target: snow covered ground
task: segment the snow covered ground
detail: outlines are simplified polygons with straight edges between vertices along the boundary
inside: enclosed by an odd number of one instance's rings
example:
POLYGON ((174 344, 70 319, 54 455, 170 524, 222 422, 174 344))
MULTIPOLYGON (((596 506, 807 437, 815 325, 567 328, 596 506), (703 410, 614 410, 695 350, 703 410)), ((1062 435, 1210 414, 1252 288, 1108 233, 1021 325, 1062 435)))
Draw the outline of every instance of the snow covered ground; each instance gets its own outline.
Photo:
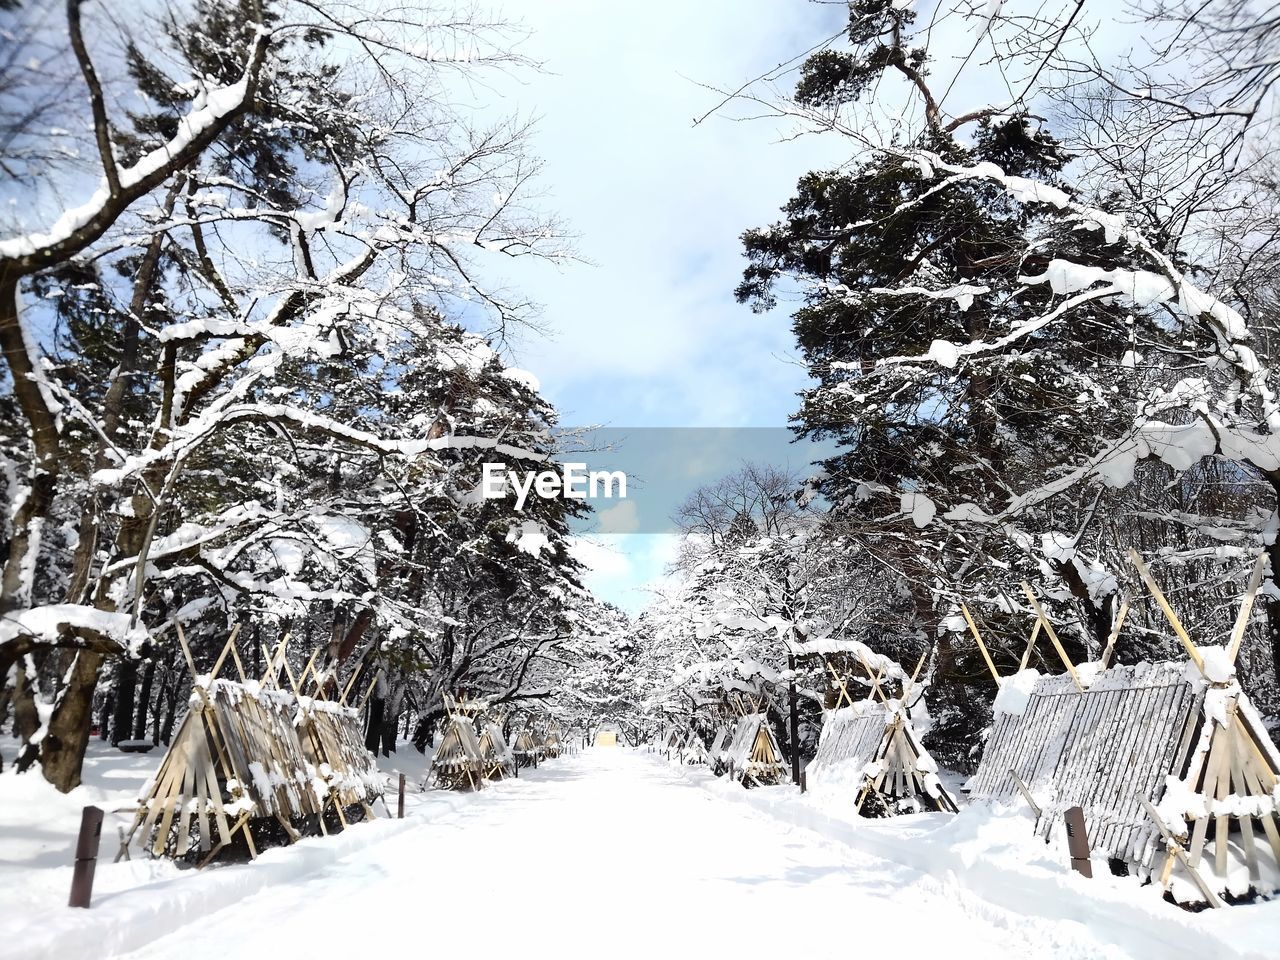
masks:
POLYGON ((555 761, 478 794, 413 793, 406 818, 356 825, 342 835, 269 851, 254 864, 213 867, 198 873, 143 859, 113 865, 115 828, 105 828, 93 908, 66 909, 71 853, 80 807, 89 801, 122 806, 160 760, 97 749, 91 755, 86 786, 63 799, 33 777, 0 776, 0 958, 86 957, 200 958, 303 952, 345 956, 397 945, 416 945, 428 953, 470 950, 479 956, 721 956, 733 951, 892 951, 932 957, 1280 957, 1280 902, 1190 914, 1166 904, 1150 889, 1104 875, 1090 882, 1069 873, 1059 852, 1033 839, 1022 819, 970 810, 958 817, 928 815, 861 822, 827 798, 780 787, 747 792, 697 769, 672 766, 653 753, 603 748, 555 761))

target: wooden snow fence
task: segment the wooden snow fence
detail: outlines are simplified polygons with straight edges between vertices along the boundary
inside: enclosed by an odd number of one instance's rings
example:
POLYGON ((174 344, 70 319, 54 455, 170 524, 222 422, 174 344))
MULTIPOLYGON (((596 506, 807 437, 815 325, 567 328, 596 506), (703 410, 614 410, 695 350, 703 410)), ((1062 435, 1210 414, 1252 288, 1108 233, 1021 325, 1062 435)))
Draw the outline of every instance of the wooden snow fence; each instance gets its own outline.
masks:
POLYGON ((535 766, 540 753, 540 749, 531 731, 526 728, 517 735, 512 746, 512 752, 519 767, 526 767, 535 766))
POLYGON ((559 728, 553 726, 547 731, 542 740, 541 744, 543 755, 549 758, 558 758, 561 754, 563 748, 559 728))
MULTIPOLYGON (((978 771, 969 783, 970 794, 978 800, 1027 800, 1036 810, 1036 832, 1048 840, 1070 807, 1081 806, 1092 851, 1122 862, 1141 877, 1155 876, 1179 900, 1221 905, 1220 895, 1273 894, 1280 888, 1280 755, 1236 678, 1234 665, 1263 567, 1259 559, 1228 646, 1200 649, 1193 643, 1139 557, 1131 556, 1188 654, 1188 661, 1106 668, 1119 623, 1101 663, 1047 678, 1027 670, 1001 681, 992 730, 978 771)), ((1040 627, 1054 637, 1036 604, 1040 627)))
POLYGON ((784 758, 764 713, 750 713, 739 719, 727 752, 733 776, 745 786, 778 784, 784 782, 789 774, 784 758))
POLYGON ((485 770, 485 761, 471 718, 455 714, 447 723, 440 743, 435 752, 428 775, 428 783, 439 788, 457 790, 476 790, 481 788, 485 770))
POLYGON ((483 776, 490 780, 501 780, 512 773, 516 762, 514 755, 508 746, 498 723, 492 719, 483 723, 478 742, 478 748, 484 763, 483 776))
MULTIPOLYGON (((327 834, 324 813, 331 803, 345 826, 342 808, 360 804, 369 818, 374 815, 369 803, 382 792, 374 758, 364 749, 358 711, 336 702, 317 710, 314 701, 271 687, 271 681, 246 680, 235 646, 234 630, 209 676, 198 677, 180 626, 179 639, 194 681, 191 702, 154 779, 144 787, 133 825, 122 844, 122 855, 137 836, 152 855, 182 858, 201 853, 198 866, 208 863, 240 835, 251 858, 258 855, 252 828, 274 823, 292 843, 314 822, 327 834), (242 679, 237 682, 216 677, 230 652, 242 679)), ((274 677, 278 660, 283 661, 287 637, 280 645, 267 676, 274 677)))
POLYGON ((936 763, 922 745, 901 702, 897 700, 882 702, 865 700, 828 712, 824 722, 815 756, 805 771, 810 790, 837 786, 851 788, 859 815, 912 813, 922 810, 956 813, 957 806, 938 778, 936 763))
POLYGON ((696 733, 691 732, 680 754, 683 763, 689 765, 704 765, 710 763, 710 756, 706 747, 700 736, 696 733))
POLYGON ((298 697, 298 717, 295 723, 306 755, 326 785, 327 791, 326 805, 332 804, 339 818, 345 820, 343 809, 361 805, 367 814, 372 814, 371 804, 383 794, 384 779, 377 767, 375 756, 366 748, 364 735, 358 711, 339 703, 316 698, 298 697))

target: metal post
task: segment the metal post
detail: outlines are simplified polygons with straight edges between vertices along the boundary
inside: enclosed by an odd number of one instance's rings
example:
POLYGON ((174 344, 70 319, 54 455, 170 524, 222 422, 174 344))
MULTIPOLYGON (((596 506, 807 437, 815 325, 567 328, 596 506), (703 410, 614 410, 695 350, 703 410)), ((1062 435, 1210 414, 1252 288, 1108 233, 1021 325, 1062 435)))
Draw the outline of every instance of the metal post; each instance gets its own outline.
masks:
POLYGON ((403 820, 405 811, 405 793, 406 779, 405 774, 400 773, 398 780, 398 818, 403 820))
POLYGON ((1092 878, 1090 851, 1083 811, 1080 806, 1074 806, 1065 811, 1064 816, 1068 840, 1068 846, 1071 859, 1071 867, 1086 878, 1092 878))
POLYGON ((104 813, 101 808, 94 806, 84 806, 82 813, 82 819, 77 842, 74 869, 68 906, 88 908, 90 905, 104 813))

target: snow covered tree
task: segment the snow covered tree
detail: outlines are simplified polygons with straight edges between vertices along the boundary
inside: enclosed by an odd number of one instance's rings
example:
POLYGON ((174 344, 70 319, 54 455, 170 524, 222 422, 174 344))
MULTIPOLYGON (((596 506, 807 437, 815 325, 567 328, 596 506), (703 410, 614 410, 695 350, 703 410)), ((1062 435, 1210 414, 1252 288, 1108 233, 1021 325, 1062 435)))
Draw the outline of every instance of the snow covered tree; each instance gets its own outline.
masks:
POLYGON ((215 603, 226 631, 231 597, 277 626, 323 605, 334 619, 359 616, 379 588, 375 530, 356 519, 346 483, 390 482, 407 461, 423 470, 450 442, 454 426, 444 419, 435 434, 387 401, 414 355, 442 334, 442 318, 465 319, 496 335, 528 318, 528 305, 491 291, 479 280, 486 255, 560 257, 563 247, 556 224, 526 207, 521 194, 537 166, 524 155, 525 127, 501 120, 481 126, 452 90, 454 78, 513 62, 510 27, 466 13, 346 8, 328 12, 306 2, 203 0, 187 9, 110 22, 70 2, 60 34, 13 34, 41 44, 41 58, 10 58, 28 73, 0 89, 0 110, 11 130, 3 160, 23 172, 5 198, 27 197, 0 248, 0 343, 9 376, 4 433, 9 437, 6 548, 0 591, 0 669, 18 716, 41 715, 40 729, 26 730, 22 765, 35 764, 64 791, 77 783, 97 685, 107 661, 123 663, 170 641, 172 619, 212 618, 215 603), (20 122, 34 90, 76 145, 49 151, 43 125, 20 122), (40 86, 63 77, 70 64, 79 96, 59 99, 40 86), (44 169, 30 160, 46 152, 59 157, 44 169))
POLYGON ((803 62, 793 99, 779 109, 811 129, 847 135, 859 151, 850 166, 804 177, 780 224, 743 235, 749 264, 737 295, 760 310, 774 307, 778 282, 799 283, 806 303, 794 316, 795 335, 817 385, 804 392, 795 425, 804 434, 838 439, 843 451, 824 463, 820 487, 861 547, 901 578, 914 596, 919 628, 938 643, 937 694, 962 713, 981 677, 955 649, 959 599, 966 597, 995 616, 1027 618, 1016 582, 1046 578, 1072 600, 1083 627, 1069 649, 1074 658, 1095 655, 1111 630, 1121 578, 1099 560, 1097 529, 1116 500, 1098 490, 1131 484, 1139 460, 1158 460, 1179 473, 1198 468, 1204 455, 1224 456, 1265 472, 1271 452, 1257 425, 1271 421, 1274 384, 1238 310, 1195 283, 1192 258, 1071 183, 1064 144, 1029 109, 1076 14, 1032 30, 994 7, 978 42, 991 44, 1003 69, 1024 69, 1029 78, 1012 103, 979 103, 947 113, 944 92, 934 87, 930 44, 940 42, 942 28, 918 22, 910 5, 852 1, 845 49, 821 49, 803 62), (874 91, 878 104, 901 103, 904 123, 884 127, 866 98, 874 91), (1188 373, 1161 357, 1179 358, 1198 372, 1188 373))

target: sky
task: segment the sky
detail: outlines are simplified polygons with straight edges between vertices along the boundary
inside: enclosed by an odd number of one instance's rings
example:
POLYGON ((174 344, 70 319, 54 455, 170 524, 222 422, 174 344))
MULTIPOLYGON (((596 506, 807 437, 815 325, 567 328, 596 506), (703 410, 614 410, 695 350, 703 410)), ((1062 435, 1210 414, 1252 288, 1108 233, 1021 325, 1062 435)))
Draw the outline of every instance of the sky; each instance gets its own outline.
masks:
MULTIPOLYGON (((692 122, 722 99, 705 85, 732 89, 840 30, 843 8, 779 0, 651 0, 645 3, 578 0, 509 0, 505 11, 532 31, 521 52, 543 64, 542 70, 505 81, 500 86, 510 111, 538 118, 531 149, 544 161, 541 204, 568 222, 585 263, 556 268, 538 262, 514 269, 511 280, 541 305, 551 337, 530 336, 514 343, 514 363, 534 373, 567 424, 600 424, 610 428, 784 427, 807 377, 795 354, 786 305, 759 317, 732 296, 744 265, 738 237, 745 229, 774 221, 801 174, 847 160, 848 144, 811 137, 786 141, 787 130, 774 121, 737 122, 717 115, 696 126, 692 122)), ((579 556, 593 568, 587 583, 602 598, 634 611, 648 600, 642 587, 660 579, 675 550, 673 534, 655 531, 651 516, 636 533, 605 533, 579 545, 579 556)), ((686 472, 686 491, 734 469, 733 456, 722 456, 686 472)), ((783 445, 781 455, 800 467, 810 458, 783 445)), ((682 498, 667 484, 668 500, 682 498)))
MULTIPOLYGON (((542 306, 549 337, 531 335, 514 344, 513 362, 533 373, 568 425, 601 424, 616 436, 639 431, 650 446, 665 428, 672 452, 695 447, 707 434, 677 435, 687 428, 714 428, 719 454, 691 457, 658 484, 652 462, 637 505, 603 504, 611 513, 605 532, 578 541, 577 554, 590 569, 586 582, 598 596, 634 612, 644 607, 676 552, 675 535, 658 519, 695 488, 734 470, 737 452, 802 471, 821 451, 777 443, 807 379, 793 344, 787 303, 758 316, 732 298, 744 265, 739 238, 744 230, 774 222, 802 173, 848 163, 853 144, 839 135, 800 136, 776 117, 739 120, 741 105, 694 124, 724 100, 722 96, 838 34, 848 24, 846 4, 810 0, 507 0, 503 12, 531 31, 520 52, 544 65, 498 84, 509 111, 539 119, 531 148, 544 161, 542 202, 578 235, 577 250, 589 264, 523 264, 509 279, 542 306)), ((1017 99, 1039 67, 1038 60, 992 67, 984 5, 913 1, 919 24, 930 24, 933 82, 949 115, 1017 99)), ((879 137, 919 126, 919 100, 887 80, 863 108, 879 137)), ((1091 46, 1105 61, 1142 39, 1139 30, 1110 12, 1106 30, 1095 30, 1099 13, 1075 17, 1075 26, 1092 31, 1091 46)), ((1060 22, 1073 0, 1046 0, 1039 12, 1060 22)), ((1053 106, 1033 100, 1038 115, 1052 116, 1053 106)), ((786 93, 794 87, 794 73, 778 82, 786 93)))

